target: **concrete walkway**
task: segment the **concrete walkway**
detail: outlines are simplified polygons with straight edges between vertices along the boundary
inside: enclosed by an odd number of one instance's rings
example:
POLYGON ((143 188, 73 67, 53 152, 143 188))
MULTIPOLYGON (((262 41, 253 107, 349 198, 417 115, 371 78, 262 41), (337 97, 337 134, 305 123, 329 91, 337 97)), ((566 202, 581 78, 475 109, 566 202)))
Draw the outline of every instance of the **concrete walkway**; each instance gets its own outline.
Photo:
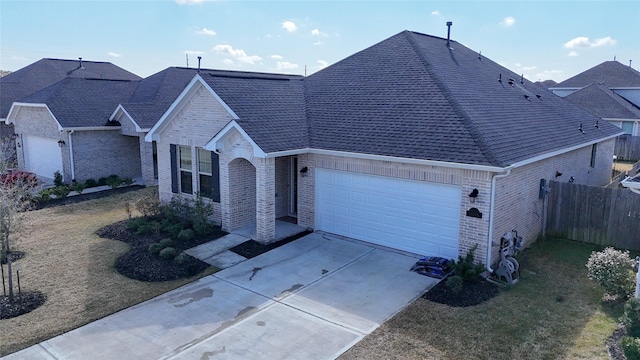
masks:
POLYGON ((337 357, 439 281, 408 271, 417 259, 408 255, 376 248, 363 243, 326 237, 319 233, 314 233, 145 302, 3 358, 8 359, 298 359, 332 359, 337 357))

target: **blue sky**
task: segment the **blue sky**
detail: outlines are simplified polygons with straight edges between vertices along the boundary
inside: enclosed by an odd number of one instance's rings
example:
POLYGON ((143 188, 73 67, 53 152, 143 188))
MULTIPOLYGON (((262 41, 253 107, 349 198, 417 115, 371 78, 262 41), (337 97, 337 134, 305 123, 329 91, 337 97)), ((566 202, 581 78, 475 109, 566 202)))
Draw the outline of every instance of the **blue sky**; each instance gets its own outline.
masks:
POLYGON ((640 65, 640 0, 572 1, 567 0, 541 1, 218 1, 195 0, 62 1, 0 0, 0 69, 13 71, 45 57, 111 62, 144 77, 170 66, 186 66, 186 53, 191 67, 197 66, 197 56, 202 56, 202 68, 302 74, 309 74, 404 30, 410 30, 446 38, 446 21, 452 21, 451 38, 533 81, 550 79, 561 81, 600 63, 614 58, 637 69, 640 65))

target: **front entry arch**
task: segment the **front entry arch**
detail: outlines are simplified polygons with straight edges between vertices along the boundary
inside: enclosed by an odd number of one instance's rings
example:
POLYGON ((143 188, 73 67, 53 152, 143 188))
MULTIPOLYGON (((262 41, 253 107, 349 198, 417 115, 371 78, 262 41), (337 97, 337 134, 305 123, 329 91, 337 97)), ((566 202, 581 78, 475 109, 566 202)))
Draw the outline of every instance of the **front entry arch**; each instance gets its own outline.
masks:
POLYGON ((247 160, 243 158, 237 158, 228 163, 228 169, 230 189, 229 205, 230 219, 229 230, 234 230, 247 225, 255 224, 256 220, 256 168, 247 160))

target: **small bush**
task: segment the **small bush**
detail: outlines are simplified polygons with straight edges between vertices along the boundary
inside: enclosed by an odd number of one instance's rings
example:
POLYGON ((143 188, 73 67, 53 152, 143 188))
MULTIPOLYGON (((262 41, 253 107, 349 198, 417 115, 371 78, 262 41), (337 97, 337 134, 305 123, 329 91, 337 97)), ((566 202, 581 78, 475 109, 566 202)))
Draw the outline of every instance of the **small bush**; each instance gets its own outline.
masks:
POLYGON ((634 260, 629 257, 629 252, 617 250, 611 247, 609 247, 600 252, 593 252, 587 262, 586 266, 588 270, 588 278, 600 284, 605 290, 607 294, 624 299, 628 298, 634 288, 635 283, 633 273, 634 260))
POLYGON ((158 255, 165 247, 162 244, 158 243, 153 243, 149 245, 149 252, 154 255, 158 255))
POLYGON ((51 200, 52 188, 48 188, 50 189, 45 189, 39 192, 38 201, 42 202, 46 202, 50 200, 51 200))
POLYGON ((63 199, 67 197, 71 190, 70 186, 64 185, 60 185, 62 186, 57 186, 51 189, 51 194, 56 196, 56 198, 63 199))
POLYGON ((55 171, 54 174, 54 180, 53 180, 55 187, 59 187, 63 185, 64 183, 63 177, 60 171, 55 171))
POLYGON ((173 245, 173 241, 169 238, 165 238, 161 240, 160 243, 163 247, 164 248, 168 247, 172 247, 173 245))
POLYGON ((136 218, 128 221, 127 220, 126 226, 130 229, 134 230, 134 231, 138 229, 142 224, 147 222, 148 221, 144 218, 136 218))
POLYGON ((477 243, 468 251, 465 257, 460 256, 457 262, 452 259, 451 264, 453 271, 452 275, 456 275, 461 277, 464 282, 469 282, 477 280, 480 274, 487 270, 483 264, 475 264, 474 255, 475 251, 477 248, 477 243))
POLYGON ((627 360, 640 360, 640 339, 627 336, 621 339, 621 345, 627 360))
POLYGON ((106 177, 102 177, 100 178, 99 178, 97 183, 99 187, 100 186, 106 186, 107 184, 107 179, 106 177))
POLYGON ((123 184, 128 186, 134 183, 133 179, 129 178, 124 178, 126 179, 122 179, 121 184, 123 184))
POLYGON ((77 192, 78 194, 82 194, 82 193, 86 188, 86 184, 82 182, 74 182, 71 187, 72 190, 77 192))
POLYGON ((97 181, 95 179, 91 178, 89 180, 88 178, 85 182, 86 187, 89 188, 97 187, 98 185, 97 181))
POLYGON ((640 299, 633 297, 627 301, 624 307, 624 313, 621 319, 622 323, 625 327, 627 335, 635 337, 640 337, 640 299))
POLYGON ((188 241, 192 240, 195 236, 195 232, 191 229, 185 229, 181 231, 180 231, 177 237, 178 240, 183 241, 188 241))
POLYGON ((136 201, 135 207, 143 216, 152 217, 156 216, 160 214, 160 204, 157 193, 151 195, 145 196, 136 201))
POLYGON ((445 283, 446 286, 450 289, 456 294, 462 291, 464 285, 464 281, 462 277, 459 275, 453 275, 449 277, 448 277, 445 283))
POLYGON ((110 175, 106 180, 106 185, 110 186, 113 189, 115 189, 122 184, 122 179, 121 179, 116 175, 110 175))
POLYGON ((159 256, 163 259, 168 260, 174 259, 175 257, 177 252, 175 248, 171 247, 168 247, 163 249, 159 252, 159 256))
POLYGON ((167 232, 172 238, 177 239, 178 239, 179 234, 184 230, 184 225, 181 223, 171 224, 171 223, 168 225, 163 227, 163 231, 167 232))
POLYGON ((178 265, 182 265, 185 263, 189 260, 189 256, 188 255, 184 253, 179 253, 174 259, 174 263, 175 261, 178 265))
POLYGON ((157 231, 159 227, 159 223, 154 221, 147 221, 143 223, 142 223, 137 227, 136 234, 138 235, 149 234, 157 232, 157 231))

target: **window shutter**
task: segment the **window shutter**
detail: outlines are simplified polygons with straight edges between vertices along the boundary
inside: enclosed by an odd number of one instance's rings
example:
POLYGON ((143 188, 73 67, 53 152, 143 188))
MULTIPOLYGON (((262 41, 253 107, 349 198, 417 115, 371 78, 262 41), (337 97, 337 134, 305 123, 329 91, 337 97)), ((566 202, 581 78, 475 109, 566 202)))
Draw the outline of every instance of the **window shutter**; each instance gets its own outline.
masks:
POLYGON ((219 155, 213 151, 211 151, 212 181, 212 200, 215 202, 220 202, 220 191, 219 168, 219 155))
POLYGON ((171 189, 172 193, 178 193, 178 186, 179 186, 178 182, 177 159, 177 146, 174 144, 170 144, 170 150, 171 172, 171 189))

